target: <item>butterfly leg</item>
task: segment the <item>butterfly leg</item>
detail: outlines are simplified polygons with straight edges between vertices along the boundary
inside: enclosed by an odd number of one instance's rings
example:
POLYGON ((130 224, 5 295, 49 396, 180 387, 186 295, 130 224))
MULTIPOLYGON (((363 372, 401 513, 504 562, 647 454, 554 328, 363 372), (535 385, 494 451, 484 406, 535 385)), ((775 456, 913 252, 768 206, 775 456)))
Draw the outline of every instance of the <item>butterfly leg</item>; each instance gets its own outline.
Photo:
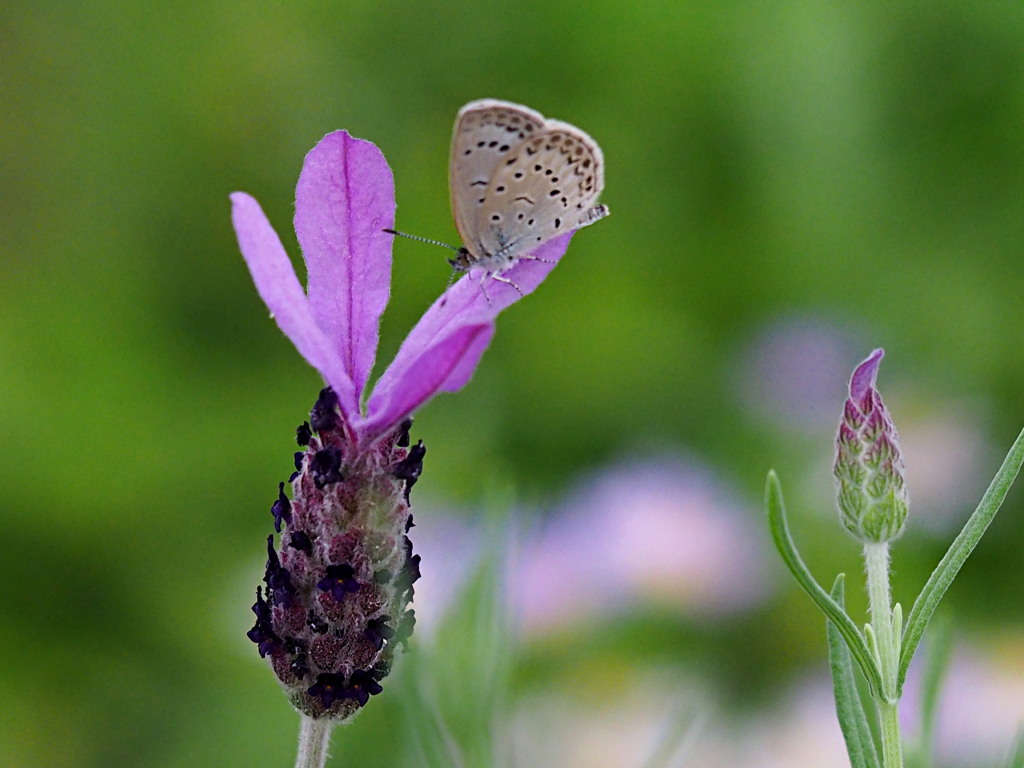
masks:
POLYGON ((555 264, 558 262, 555 260, 545 259, 529 254, 527 254, 522 256, 518 257, 520 260, 524 260, 535 261, 547 264, 555 264))
MULTIPOLYGON (((486 290, 486 280, 489 274, 485 272, 480 275, 479 281, 480 289, 488 305, 492 303, 488 294, 486 290)), ((468 274, 466 279, 471 281, 471 274, 468 274)))
POLYGON ((518 292, 521 297, 525 295, 518 285, 510 279, 502 276, 496 273, 490 275, 493 279, 500 282, 505 283, 511 286, 518 292))

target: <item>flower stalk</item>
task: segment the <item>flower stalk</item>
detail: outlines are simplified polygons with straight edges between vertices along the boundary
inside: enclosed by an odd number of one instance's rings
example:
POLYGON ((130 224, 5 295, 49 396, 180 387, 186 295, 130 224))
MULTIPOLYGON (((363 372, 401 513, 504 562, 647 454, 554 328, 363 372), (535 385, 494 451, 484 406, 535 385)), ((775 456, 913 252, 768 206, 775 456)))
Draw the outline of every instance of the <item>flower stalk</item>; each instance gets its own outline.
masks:
POLYGON ((909 505, 904 474, 904 465, 895 427, 875 385, 884 350, 876 349, 853 371, 837 434, 834 470, 840 519, 845 528, 862 543, 871 621, 869 629, 881 684, 874 697, 880 725, 883 768, 902 768, 902 748, 898 715, 897 673, 899 665, 899 642, 894 630, 890 586, 890 543, 901 535, 904 529, 909 505))
POLYGON ((883 689, 875 698, 879 719, 884 768, 903 768, 902 749, 897 705, 896 676, 899 661, 897 639, 894 632, 889 583, 890 564, 888 543, 865 543, 864 552, 872 630, 875 637, 877 654, 883 689))
POLYGON ((295 768, 324 768, 327 760, 331 733, 336 723, 332 720, 301 715, 300 733, 295 768))

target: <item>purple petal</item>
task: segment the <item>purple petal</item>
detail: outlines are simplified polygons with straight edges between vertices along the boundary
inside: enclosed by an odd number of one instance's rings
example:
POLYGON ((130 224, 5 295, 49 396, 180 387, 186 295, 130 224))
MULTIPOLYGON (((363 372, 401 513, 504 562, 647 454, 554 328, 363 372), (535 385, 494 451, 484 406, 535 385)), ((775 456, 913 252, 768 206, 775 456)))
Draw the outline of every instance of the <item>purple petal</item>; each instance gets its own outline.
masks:
POLYGON ((874 387, 880 363, 884 355, 884 351, 881 347, 873 351, 853 372, 849 385, 850 397, 854 402, 860 402, 864 397, 869 389, 874 387))
POLYGON ((312 316, 339 354, 346 372, 354 384, 355 412, 373 365, 377 347, 379 319, 389 299, 392 236, 381 230, 394 226, 395 207, 393 177, 386 161, 373 143, 352 138, 346 131, 336 131, 324 137, 306 156, 296 191, 295 229, 307 267, 307 289, 312 316))
POLYGON ((307 361, 318 370, 339 396, 343 412, 350 423, 358 414, 358 409, 353 411, 350 404, 356 403, 353 384, 332 344, 315 321, 305 294, 278 236, 271 226, 257 201, 246 193, 236 192, 231 195, 233 222, 240 248, 258 291, 281 329, 307 361))
POLYGON ((368 404, 368 415, 365 421, 355 426, 361 440, 369 443, 392 429, 412 412, 440 391, 455 391, 468 381, 478 361, 489 343, 494 331, 494 323, 482 323, 461 326, 451 333, 445 335, 429 348, 420 350, 419 356, 398 376, 384 376, 376 385, 368 404))
POLYGON ((378 435, 401 421, 413 410, 439 391, 456 391, 468 382, 493 333, 493 322, 501 311, 535 289, 554 268, 567 249, 572 233, 568 233, 544 244, 533 253, 538 259, 523 259, 502 275, 515 283, 523 294, 507 283, 485 277, 482 270, 475 270, 458 281, 430 307, 402 344, 394 360, 377 382, 367 404, 367 422, 378 435), (433 389, 428 391, 423 385, 429 381, 433 389), (453 350, 458 350, 458 360, 452 357, 453 350), (488 329, 486 335, 478 331, 482 328, 488 329), (467 336, 466 329, 476 329, 467 336))

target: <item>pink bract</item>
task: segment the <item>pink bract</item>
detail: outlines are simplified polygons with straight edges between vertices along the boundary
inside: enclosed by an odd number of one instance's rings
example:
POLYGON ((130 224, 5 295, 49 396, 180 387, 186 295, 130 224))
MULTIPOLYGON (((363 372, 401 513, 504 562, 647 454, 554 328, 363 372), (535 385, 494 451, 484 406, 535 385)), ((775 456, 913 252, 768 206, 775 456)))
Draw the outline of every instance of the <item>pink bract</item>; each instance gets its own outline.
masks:
POLYGON ((390 296, 392 235, 382 231, 395 225, 394 177, 378 147, 339 130, 325 136, 307 155, 297 184, 294 225, 307 269, 307 285, 304 290, 279 239, 256 200, 242 191, 231 194, 233 221, 240 247, 259 293, 282 331, 335 391, 348 430, 358 445, 364 448, 389 431, 438 392, 456 391, 467 383, 493 335, 497 315, 541 283, 567 249, 571 233, 542 244, 534 254, 541 260, 523 259, 505 274, 522 292, 505 283, 489 279, 486 297, 479 284, 484 275, 475 273, 458 281, 420 318, 362 406, 377 347, 380 318, 390 296))

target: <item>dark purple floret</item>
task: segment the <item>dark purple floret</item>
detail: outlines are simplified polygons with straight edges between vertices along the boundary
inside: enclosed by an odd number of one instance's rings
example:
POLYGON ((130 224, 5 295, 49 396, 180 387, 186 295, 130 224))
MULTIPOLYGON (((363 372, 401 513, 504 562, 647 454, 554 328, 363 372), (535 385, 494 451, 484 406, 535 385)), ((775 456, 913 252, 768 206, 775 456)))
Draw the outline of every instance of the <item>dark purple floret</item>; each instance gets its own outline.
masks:
POLYGON ((301 679, 306 677, 311 673, 308 664, 308 659, 305 653, 302 653, 294 658, 289 666, 289 670, 294 674, 296 678, 301 679))
POLYGON ((289 669, 296 678, 302 679, 310 674, 306 644, 299 640, 294 638, 285 638, 285 651, 292 659, 289 665, 289 669))
POLYGON ((354 569, 347 564, 331 565, 326 568, 326 576, 318 582, 317 588, 325 592, 329 592, 335 601, 341 602, 347 593, 353 593, 359 590, 360 584, 354 577, 354 569))
POLYGON ((318 676, 316 682, 307 691, 308 695, 319 700, 322 707, 327 710, 337 701, 347 698, 351 698, 345 685, 345 680, 342 675, 334 673, 323 673, 318 676))
POLYGON ((405 529, 406 534, 411 528, 415 526, 412 513, 410 513, 406 521, 405 529))
POLYGON ((282 642, 272 628, 271 608, 262 595, 262 587, 257 587, 257 596, 256 603, 252 606, 252 610, 256 615, 256 622, 253 628, 247 632, 247 637, 253 642, 257 644, 260 656, 264 657, 282 642))
POLYGON ((341 467, 341 451, 337 449, 324 449, 319 451, 314 455, 311 467, 314 484, 320 490, 328 485, 340 482, 343 478, 341 467))
POLYGON ((320 433, 337 429, 340 423, 339 416, 336 410, 339 402, 334 390, 330 387, 322 389, 316 402, 311 410, 310 425, 314 432, 320 433))
POLYGON ((396 464, 393 471, 395 476, 400 479, 406 480, 410 485, 416 482, 422 472, 423 466, 423 458, 426 452, 426 449, 421 439, 416 446, 412 447, 405 458, 396 464))
POLYGON ((298 445, 304 447, 309 445, 312 436, 312 432, 308 422, 303 422, 303 424, 299 425, 296 430, 296 441, 298 445))
POLYGON ((297 550, 305 552, 308 556, 312 554, 312 542, 308 535, 302 531, 291 531, 289 538, 289 546, 297 550))
POLYGON ((369 620, 363 634, 374 645, 375 650, 379 650, 384 646, 385 641, 389 640, 395 636, 395 630, 387 624, 388 616, 382 616, 377 618, 369 620))
POLYGON ((397 430, 398 434, 396 441, 396 446, 405 448, 410 445, 410 431, 413 424, 413 420, 411 417, 407 417, 402 421, 397 430))
POLYGON ((393 473, 397 478, 405 481, 405 496, 407 503, 409 500, 409 493, 423 471, 423 460, 426 450, 421 439, 416 445, 410 448, 407 456, 395 465, 393 473))
POLYGON ((268 537, 268 559, 264 581, 268 589, 268 597, 272 599, 273 605, 290 606, 297 592, 292 583, 290 573, 281 564, 273 545, 273 535, 268 537))
MULTIPOLYGON (((294 464, 297 473, 302 471, 305 452, 296 452, 294 455, 294 464)), ((294 479, 295 475, 291 478, 294 479)))
POLYGON ((420 555, 414 555, 411 540, 406 536, 404 542, 406 553, 406 560, 401 573, 398 576, 395 583, 399 589, 405 589, 409 591, 411 600, 412 585, 421 578, 420 565, 421 559, 420 555))
POLYGON ((415 617, 415 613, 413 609, 407 609, 403 615, 396 630, 395 639, 399 642, 405 643, 413 633, 416 621, 415 617))
POLYGON ((385 657, 379 661, 370 669, 369 673, 373 679, 379 681, 384 679, 390 674, 392 667, 392 662, 390 658, 385 657))
POLYGON ((322 618, 318 616, 312 609, 307 616, 307 625, 315 634, 323 634, 327 632, 329 628, 329 624, 322 618))
POLYGON ((370 695, 375 695, 380 693, 383 689, 369 672, 362 670, 357 670, 352 675, 349 681, 348 690, 348 697, 357 700, 360 706, 365 706, 368 700, 370 695))
POLYGON ((273 504, 270 511, 274 518, 274 531, 280 533, 282 521, 289 524, 291 520, 291 503, 283 491, 284 485, 284 481, 279 484, 279 497, 273 504))
POLYGON ((412 584, 421 578, 420 564, 421 560, 421 556, 417 554, 411 557, 407 564, 406 569, 408 576, 409 583, 412 584))

